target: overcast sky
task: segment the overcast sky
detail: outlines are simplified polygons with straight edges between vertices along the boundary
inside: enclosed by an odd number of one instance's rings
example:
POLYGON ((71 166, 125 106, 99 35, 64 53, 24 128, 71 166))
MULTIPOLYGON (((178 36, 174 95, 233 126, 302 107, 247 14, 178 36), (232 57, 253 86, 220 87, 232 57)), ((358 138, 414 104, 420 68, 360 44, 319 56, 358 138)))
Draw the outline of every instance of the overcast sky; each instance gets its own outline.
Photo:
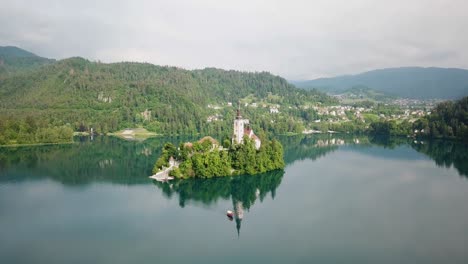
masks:
POLYGON ((468 68, 468 0, 288 0, 284 1, 264 0, 192 0, 134 0, 130 1, 114 0, 29 0, 0 0, 0 46, 12 45, 21 47, 42 56, 59 59, 74 56, 78 56, 105 62, 132 61, 148 62, 160 65, 172 65, 190 69, 212 67, 250 71, 267 71, 291 79, 305 79, 355 73, 378 68, 406 66, 428 66, 468 68))

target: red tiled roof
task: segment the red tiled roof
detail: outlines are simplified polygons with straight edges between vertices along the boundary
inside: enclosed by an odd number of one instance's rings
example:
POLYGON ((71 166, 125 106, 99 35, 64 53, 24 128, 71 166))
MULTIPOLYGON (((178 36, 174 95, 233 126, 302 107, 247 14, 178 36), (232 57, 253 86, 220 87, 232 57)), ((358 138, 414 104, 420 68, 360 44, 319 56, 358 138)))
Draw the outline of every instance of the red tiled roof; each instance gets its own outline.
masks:
POLYGON ((250 134, 252 130, 252 129, 248 127, 244 129, 244 135, 248 136, 253 139, 255 140, 259 139, 253 132, 251 136, 250 134))

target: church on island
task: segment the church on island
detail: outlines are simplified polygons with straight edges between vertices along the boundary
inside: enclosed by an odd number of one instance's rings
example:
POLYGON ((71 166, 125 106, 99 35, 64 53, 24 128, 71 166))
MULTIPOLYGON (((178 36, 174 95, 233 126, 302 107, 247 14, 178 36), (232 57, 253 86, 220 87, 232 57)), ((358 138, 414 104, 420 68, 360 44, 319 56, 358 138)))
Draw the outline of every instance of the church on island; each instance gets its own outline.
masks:
POLYGON ((263 145, 260 139, 253 131, 250 126, 249 120, 243 118, 238 107, 236 116, 233 123, 232 144, 233 147, 221 146, 217 141, 210 137, 205 137, 197 142, 180 144, 178 149, 174 144, 169 142, 163 145, 161 156, 156 161, 153 168, 154 178, 157 180, 167 180, 171 177, 180 178, 208 178, 221 176, 242 175, 253 175, 284 168, 283 148, 280 142, 276 140, 269 141, 265 138, 263 145))
POLYGON ((248 119, 243 119, 240 112, 240 102, 237 111, 236 119, 234 121, 234 132, 232 140, 233 145, 234 144, 239 144, 243 143, 243 139, 245 135, 246 136, 254 141, 255 145, 255 147, 258 151, 261 145, 261 141, 254 133, 253 129, 250 128, 249 121, 248 119))

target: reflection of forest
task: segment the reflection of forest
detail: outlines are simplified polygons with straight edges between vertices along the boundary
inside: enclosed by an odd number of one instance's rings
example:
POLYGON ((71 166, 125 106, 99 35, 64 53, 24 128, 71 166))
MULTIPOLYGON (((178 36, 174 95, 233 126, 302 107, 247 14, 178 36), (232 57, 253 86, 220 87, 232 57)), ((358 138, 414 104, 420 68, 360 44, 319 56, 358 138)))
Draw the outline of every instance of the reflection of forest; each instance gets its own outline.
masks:
MULTIPOLYGON (((61 145, 0 148, 0 182, 47 178, 69 185, 77 185, 95 182, 109 182, 123 184, 149 183, 147 176, 151 174, 151 170, 158 156, 164 143, 169 141, 174 143, 188 141, 193 139, 176 137, 151 139, 144 142, 131 142, 112 137, 95 137, 92 142, 87 138, 78 138, 75 144, 61 145)), ((461 142, 436 140, 415 143, 412 139, 398 137, 382 138, 368 138, 363 136, 341 135, 315 135, 284 137, 279 138, 284 148, 284 157, 286 164, 290 164, 297 160, 310 159, 315 160, 338 149, 338 146, 356 144, 368 146, 375 145, 387 148, 392 148, 402 145, 409 145, 417 151, 426 155, 435 161, 438 166, 454 166, 460 175, 468 176, 468 156, 467 145, 461 142)), ((189 183, 201 185, 196 188, 205 188, 205 185, 220 184, 221 179, 214 179, 213 182, 202 180, 198 183, 189 183)), ((218 192, 222 192, 222 188, 218 192)))
POLYGON ((85 137, 74 139, 78 142, 73 144, 59 145, 0 148, 0 181, 20 181, 26 179, 51 178, 66 185, 77 185, 103 181, 124 184, 147 183, 154 162, 167 138, 157 139, 143 143, 127 141, 112 137, 96 137, 91 141, 85 137))
POLYGON ((468 177, 468 145, 465 143, 453 141, 433 140, 434 141, 426 142, 417 141, 410 144, 415 150, 428 156, 435 161, 435 162, 439 167, 443 166, 447 168, 453 166, 458 172, 462 176, 468 177))
POLYGON ((434 139, 426 141, 419 141, 412 138, 392 137, 373 137, 370 141, 373 145, 377 145, 389 148, 394 148, 401 145, 409 145, 417 151, 424 154, 434 160, 437 166, 442 167, 442 166, 448 168, 453 166, 456 169, 460 176, 468 177, 468 143, 460 141, 440 140, 434 139))
MULTIPOLYGON (((98 182, 107 182, 119 184, 147 184, 152 182, 148 177, 155 162, 165 142, 182 142, 192 140, 191 138, 156 138, 141 142, 126 141, 111 137, 96 137, 91 141, 87 138, 80 138, 77 143, 66 145, 59 145, 9 148, 0 148, 0 183, 40 179, 51 179, 66 185, 80 185, 98 182)), ((286 164, 290 164, 297 160, 311 159, 316 160, 336 150, 343 145, 359 145, 364 147, 348 148, 353 150, 366 151, 366 146, 378 146, 391 149, 400 146, 410 146, 417 151, 426 155, 433 159, 438 166, 453 167, 464 177, 468 177, 468 146, 462 142, 437 140, 421 142, 410 138, 392 137, 382 138, 347 135, 303 135, 279 138, 284 148, 284 157, 286 164)), ((216 203, 219 199, 232 201, 232 208, 235 213, 234 219, 237 231, 240 232, 244 209, 249 210, 258 199, 261 203, 269 194, 273 199, 285 173, 281 170, 267 173, 249 176, 223 177, 207 179, 178 180, 167 183, 153 182, 167 197, 178 198, 180 207, 184 207, 192 202, 197 202, 207 205, 216 203)))

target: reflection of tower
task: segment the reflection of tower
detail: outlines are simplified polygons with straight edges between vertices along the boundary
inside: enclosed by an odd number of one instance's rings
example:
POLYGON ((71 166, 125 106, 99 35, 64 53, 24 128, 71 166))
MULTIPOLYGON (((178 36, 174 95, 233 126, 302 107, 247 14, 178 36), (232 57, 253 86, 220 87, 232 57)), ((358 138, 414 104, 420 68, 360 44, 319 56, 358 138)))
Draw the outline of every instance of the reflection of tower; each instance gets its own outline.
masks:
POLYGON ((234 211, 235 215, 236 227, 238 235, 239 236, 240 234, 241 224, 243 217, 244 213, 243 209, 243 205, 241 201, 238 201, 234 203, 234 211))

